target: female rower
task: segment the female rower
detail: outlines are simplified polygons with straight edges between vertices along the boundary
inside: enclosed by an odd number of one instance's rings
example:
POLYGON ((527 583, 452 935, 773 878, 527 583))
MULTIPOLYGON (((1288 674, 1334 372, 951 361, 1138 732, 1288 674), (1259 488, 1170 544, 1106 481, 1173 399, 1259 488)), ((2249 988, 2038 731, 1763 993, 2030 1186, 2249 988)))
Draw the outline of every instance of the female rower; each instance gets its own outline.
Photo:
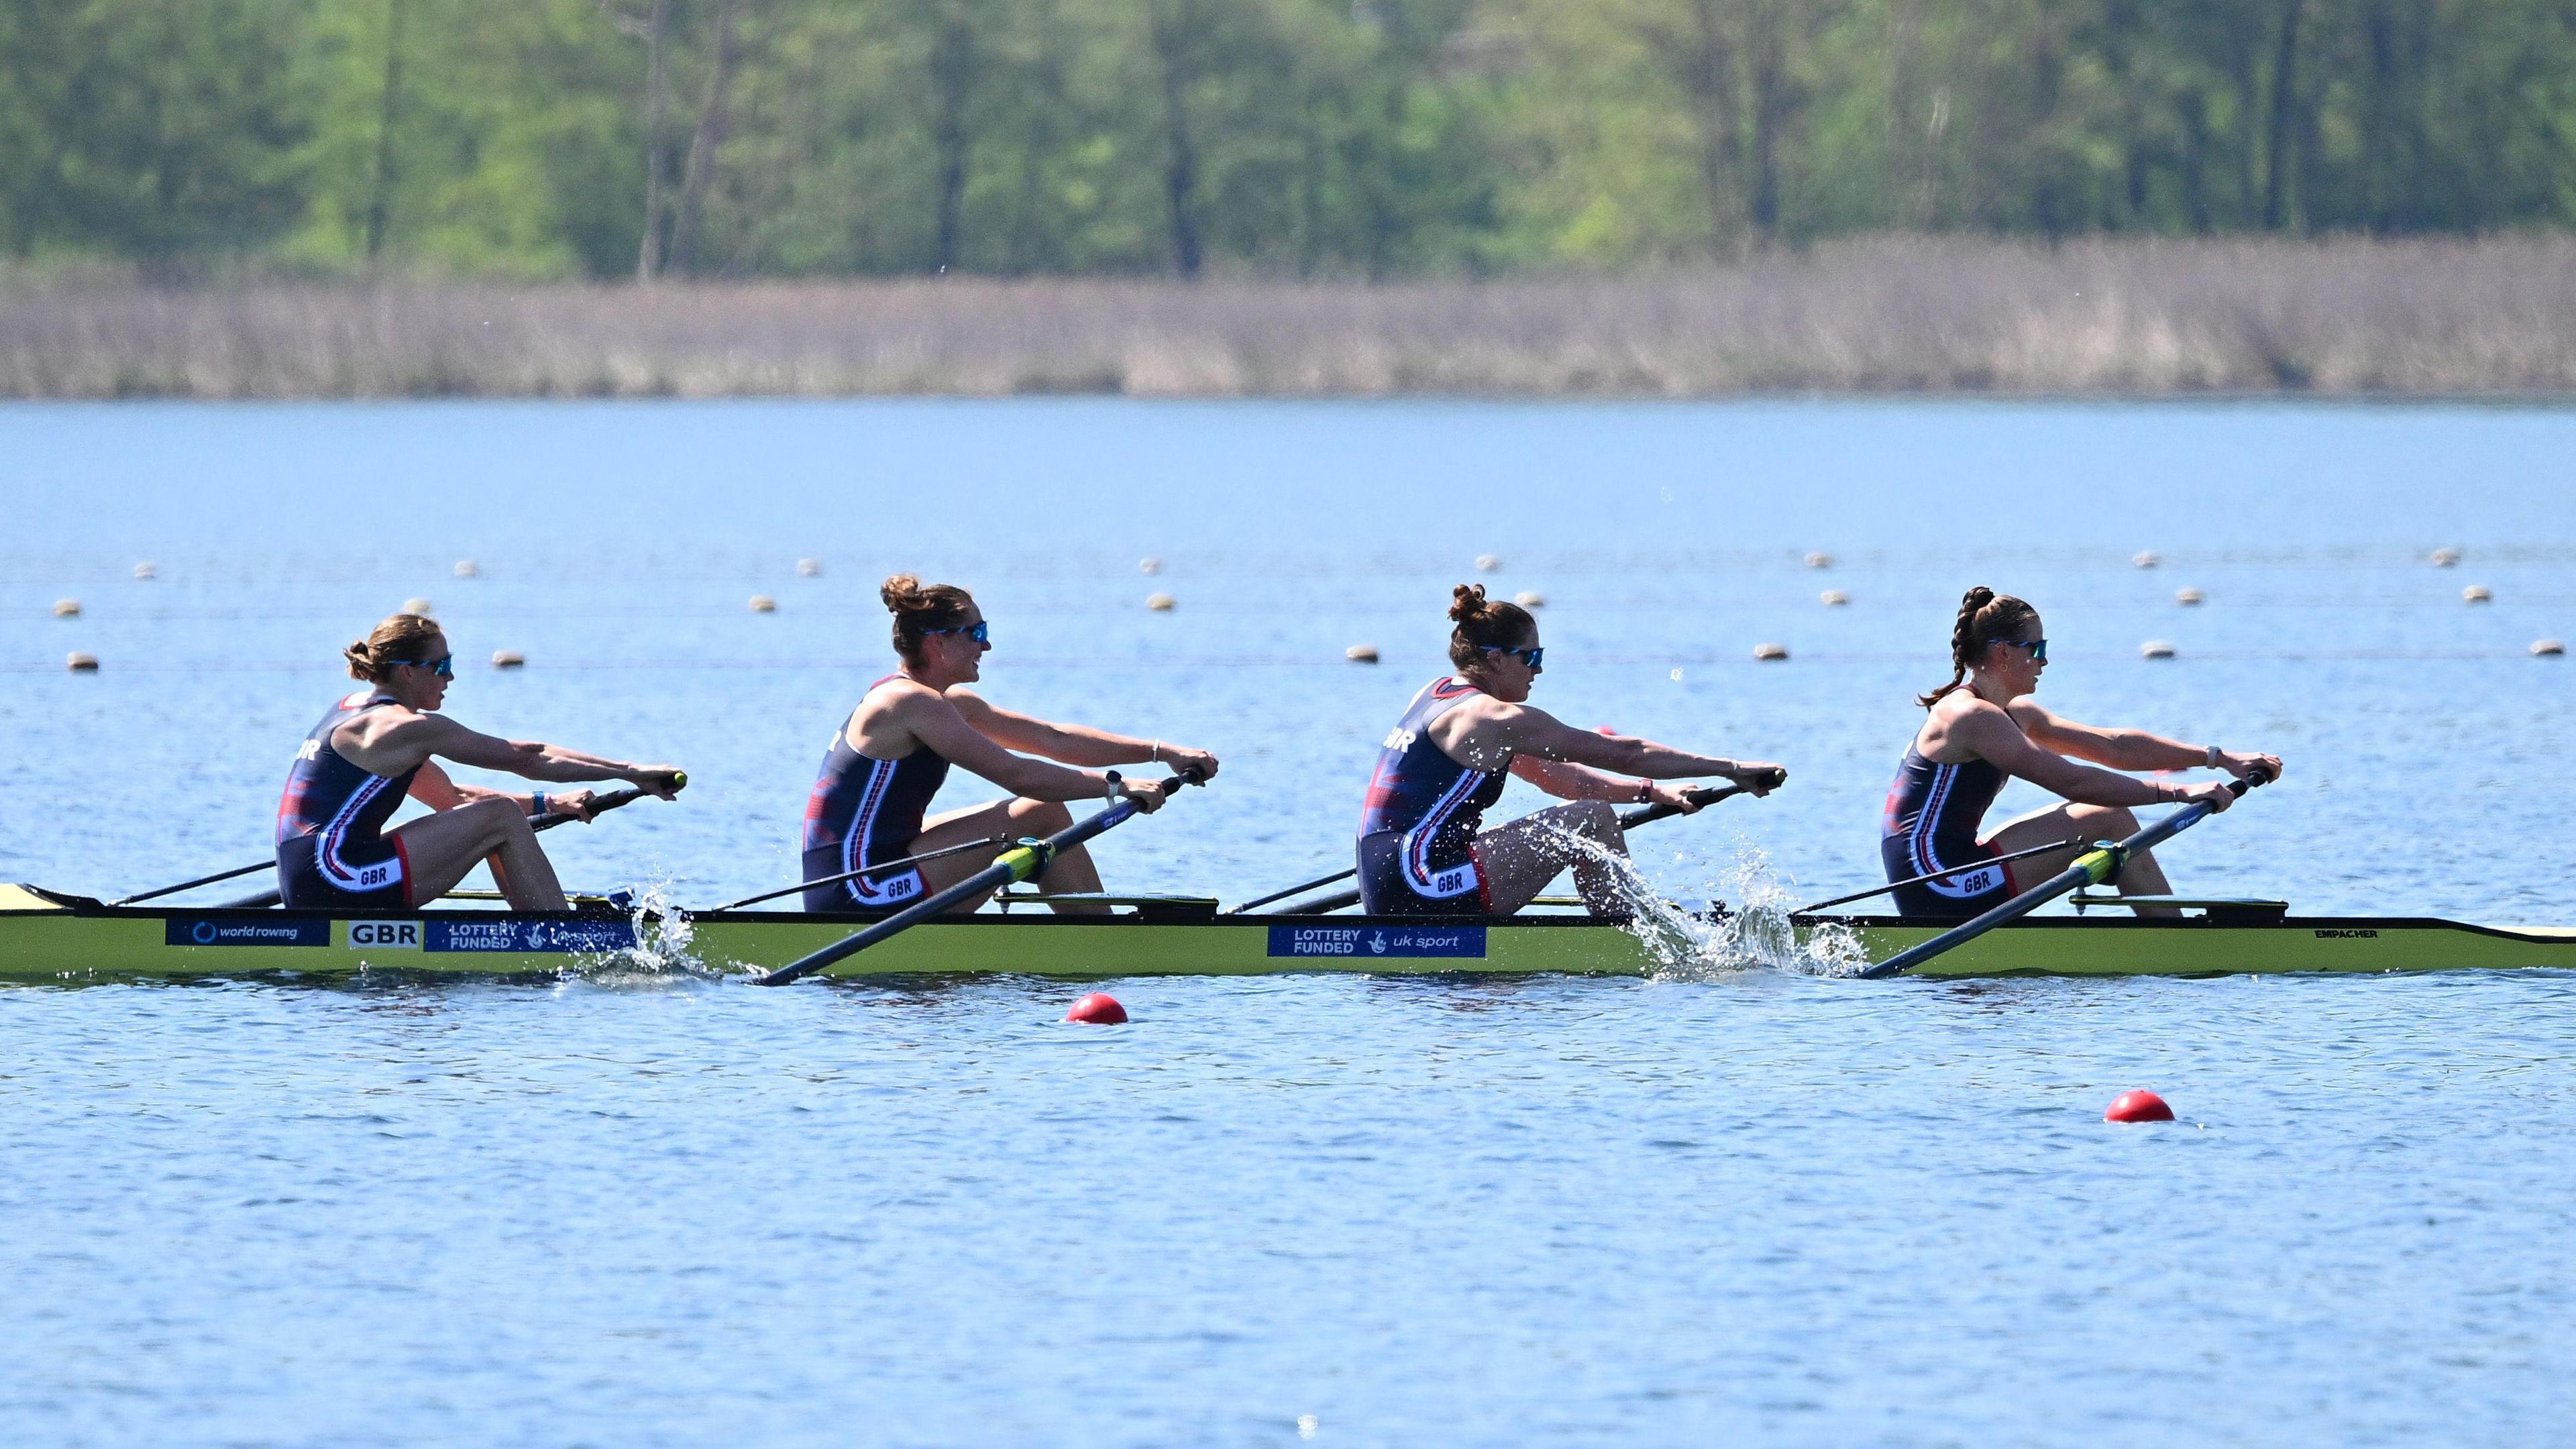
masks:
POLYGON ((1782 779, 1775 766, 1693 754, 1655 742, 1576 729, 1527 704, 1544 655, 1534 618, 1516 604, 1489 601, 1482 586, 1461 584, 1452 591, 1450 657, 1457 672, 1426 684, 1386 738, 1366 795, 1356 854, 1363 909, 1370 914, 1513 914, 1568 866, 1591 913, 1622 920, 1633 913, 1607 855, 1627 853, 1612 802, 1658 802, 1689 813, 1697 809, 1684 787, 1657 782, 1704 774, 1724 775, 1764 795, 1782 779), (1480 833, 1481 814, 1500 797, 1509 774, 1568 801, 1480 833))
MULTIPOLYGON (((1116 770, 1066 769, 1154 763, 1212 779, 1219 763, 1209 752, 1034 718, 998 708, 964 687, 980 678, 980 658, 991 649, 985 618, 967 590, 906 575, 890 577, 881 588, 900 668, 871 685, 830 743, 806 808, 802 840, 806 908, 818 911, 885 910, 935 892, 978 871, 1017 838, 1050 835, 1071 825, 1067 801, 1129 798, 1150 813, 1163 799, 1154 782, 1124 783, 1116 770), (925 818, 925 811, 953 763, 1019 797, 925 818), (977 847, 881 873, 851 875, 867 867, 979 842, 977 847)), ((1057 855, 1038 879, 1049 894, 1098 893, 1102 883, 1086 850, 1076 846, 1057 855)), ((1107 909, 1058 903, 1058 911, 1107 909)))
MULTIPOLYGON (((2060 719, 2031 699, 2046 666, 2046 641, 2038 613, 2025 601, 1980 586, 1966 593, 1952 630, 1953 680, 1917 701, 1931 711, 1902 761, 1883 814, 1882 858, 1890 882, 1951 872, 1892 892, 1902 916, 1966 920, 2013 896, 2019 882, 2038 882, 2061 871, 2100 838, 2126 838, 2140 828, 2129 807, 2162 803, 2205 803, 2223 812, 2236 798, 2222 781, 2191 785, 2148 782, 2115 772, 2219 768, 2238 778, 2281 772, 2278 757, 2190 745, 2136 730, 2099 728, 2060 719), (2070 801, 2019 817, 1980 837, 1981 818, 2009 776, 2021 777, 2070 801), (2055 843, 2066 844, 2007 863, 1995 858, 2055 843), (2067 756, 2112 768, 2094 769, 2067 756)), ((2170 887, 2150 853, 2130 857, 2117 882, 2124 895, 2162 895, 2170 887)), ((2173 914, 2165 908, 2139 907, 2139 914, 2173 914)))
POLYGON ((407 612, 390 617, 344 653, 351 676, 371 686, 340 699, 308 735, 290 771, 276 822, 280 899, 285 906, 394 911, 422 907, 455 887, 475 864, 490 857, 497 883, 512 909, 561 912, 569 906, 528 821, 530 816, 554 812, 590 819, 591 791, 514 794, 453 782, 433 756, 548 783, 624 779, 663 799, 672 798, 680 781, 671 767, 628 764, 538 742, 515 742, 477 733, 437 713, 452 678, 452 653, 438 624, 407 612), (382 827, 408 795, 436 812, 386 832, 382 827))

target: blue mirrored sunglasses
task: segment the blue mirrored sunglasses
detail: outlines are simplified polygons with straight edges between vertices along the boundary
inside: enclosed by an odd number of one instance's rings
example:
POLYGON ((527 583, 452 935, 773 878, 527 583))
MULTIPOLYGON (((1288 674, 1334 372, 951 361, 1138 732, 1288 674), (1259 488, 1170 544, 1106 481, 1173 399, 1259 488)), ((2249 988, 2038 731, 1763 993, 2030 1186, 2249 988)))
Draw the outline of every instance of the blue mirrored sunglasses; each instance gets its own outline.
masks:
POLYGON ((433 660, 410 660, 397 662, 425 669, 440 678, 453 678, 453 657, 452 653, 433 660))
POLYGON ((1534 647, 1526 649, 1508 649, 1495 646, 1483 646, 1483 652, 1502 654, 1518 658, 1534 673, 1541 671, 1544 652, 1544 647, 1534 647))
POLYGON ((2002 640, 1998 642, 2012 645, 2029 651, 2033 663, 2045 663, 2047 658, 2047 641, 2045 637, 2032 641, 2002 640))
POLYGON ((980 621, 971 626, 958 626, 950 628, 925 630, 925 634, 940 635, 964 632, 977 644, 989 644, 989 621, 980 621))

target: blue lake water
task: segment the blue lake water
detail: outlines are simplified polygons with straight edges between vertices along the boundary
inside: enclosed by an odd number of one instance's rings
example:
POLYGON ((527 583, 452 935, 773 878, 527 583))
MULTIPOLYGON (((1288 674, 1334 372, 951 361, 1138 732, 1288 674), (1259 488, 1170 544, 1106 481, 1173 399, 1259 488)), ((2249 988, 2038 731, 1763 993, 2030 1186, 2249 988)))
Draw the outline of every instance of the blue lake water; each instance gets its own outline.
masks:
MULTIPOLYGON (((1701 1443, 2547 1442, 2576 1410, 2554 1343, 2575 1308, 2571 975, 1866 985, 1755 969, 1665 981, 1113 981, 1137 1020, 1117 1030, 1060 1025, 1069 987, 1040 979, 760 992, 714 978, 606 971, 557 983, 0 989, 1 1290, 23 1345, 0 1384, 0 1438, 26 1443, 1701 1443), (2133 1085, 2163 1090, 2183 1123, 2110 1128, 2101 1106, 2133 1085)), ((1545 704, 1571 719, 1790 765, 1786 792, 1638 833, 1640 861, 1674 895, 1733 894, 1746 874, 1807 899, 1873 884, 1878 806, 1969 583, 2036 601, 2053 642, 2043 698, 2071 716, 2282 753, 2291 774, 2167 852, 2177 885, 2337 911, 2567 924, 2570 666, 2526 646, 2576 634, 2576 412, 2316 406, 1188 404, 1045 402, 0 407, 0 878, 113 895, 261 856, 286 759, 344 680, 336 650, 410 596, 433 599, 460 656, 451 713, 493 731, 685 765, 688 795, 546 838, 572 886, 648 884, 701 903, 788 881, 797 811, 828 732, 887 659, 875 581, 899 566, 972 586, 995 624, 985 692, 1006 705, 1214 747, 1225 776, 1098 847, 1112 886, 1246 896, 1333 868, 1376 740, 1441 657, 1449 583, 1544 593, 1545 704)))

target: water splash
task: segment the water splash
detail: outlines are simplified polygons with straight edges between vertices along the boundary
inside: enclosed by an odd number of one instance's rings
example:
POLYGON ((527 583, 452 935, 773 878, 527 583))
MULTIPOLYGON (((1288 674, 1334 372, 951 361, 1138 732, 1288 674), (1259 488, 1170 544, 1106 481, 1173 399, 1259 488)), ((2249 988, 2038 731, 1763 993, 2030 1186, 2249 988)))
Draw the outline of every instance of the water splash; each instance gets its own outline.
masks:
POLYGON ((1822 977, 1853 977, 1871 964, 1856 932, 1840 924, 1812 925, 1802 933, 1791 921, 1795 898, 1760 848, 1743 846, 1712 884, 1711 899, 1721 904, 1715 913, 1691 912, 1647 882, 1630 857, 1572 832, 1551 830, 1567 849, 1605 867, 1633 913, 1625 928, 1643 944, 1658 965, 1649 974, 1657 980, 1704 980, 1766 968, 1822 977), (1741 904, 1727 911, 1721 902, 1730 896, 1741 904))
POLYGON ((635 943, 623 949, 581 956, 567 972, 594 982, 628 976, 673 977, 718 974, 693 952, 694 923, 671 899, 672 882, 666 877, 639 884, 612 897, 626 908, 635 943))

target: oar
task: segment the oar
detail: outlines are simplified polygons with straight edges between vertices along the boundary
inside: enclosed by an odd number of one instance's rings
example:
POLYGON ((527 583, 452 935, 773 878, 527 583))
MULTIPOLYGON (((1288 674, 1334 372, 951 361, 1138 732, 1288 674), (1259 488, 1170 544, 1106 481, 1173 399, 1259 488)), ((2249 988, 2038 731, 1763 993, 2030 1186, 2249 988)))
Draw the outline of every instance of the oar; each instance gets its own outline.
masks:
POLYGON ((851 871, 800 882, 790 886, 688 913, 694 915, 726 911, 800 892, 813 887, 836 884, 855 879, 897 871, 924 862, 977 849, 1009 844, 1010 837, 991 837, 885 862, 851 871))
MULTIPOLYGON (((1773 770, 1763 780, 1724 787, 1702 787, 1687 793, 1695 806, 1701 809, 1735 795, 1748 792, 1757 782, 1767 791, 1785 783, 1785 770, 1773 770)), ((1260 906, 1349 878, 1358 873, 1355 867, 1300 886, 1251 901, 1224 914, 1244 914, 1260 906)), ((1623 832, 1640 826, 1684 813, 1681 807, 1662 802, 1623 813, 1618 820, 1623 832)), ((1304 909, 1294 914, 1311 914, 1335 911, 1360 900, 1358 891, 1345 891, 1306 904, 1304 909)))
MULTIPOLYGON (((946 889, 930 895, 840 941, 753 979, 755 984, 770 986, 785 985, 877 944, 925 920, 1008 885, 1033 879, 1058 855, 1125 822, 1142 808, 1134 799, 1125 799, 1043 840, 1026 841, 1004 852, 988 867, 946 889)), ((1182 785, 1200 783, 1203 777, 1195 768, 1167 778, 1155 787, 1166 800, 1182 785)))
MULTIPOLYGON (((2212 807, 2205 802, 2180 809, 2117 844, 2106 843, 2082 856, 2057 875, 1957 927, 1859 973, 1862 979, 1878 979, 1910 970, 2079 887, 2102 884, 2116 876, 2132 856, 2155 847, 2210 815, 2212 807)), ((2243 779, 2229 782, 2226 788, 2236 798, 2272 778, 2269 771, 2258 769, 2243 779)))
MULTIPOLYGON (((651 794, 637 787, 604 794, 594 799, 589 807, 592 815, 621 807, 651 794)), ((272 890, 222 904, 219 909, 259 909, 277 905, 280 900, 279 892, 272 890)), ((581 817, 568 812, 549 812, 528 818, 531 830, 541 832, 581 817)), ((674 772, 674 789, 685 787, 685 772, 674 772)), ((243 874, 261 867, 254 866, 231 874, 243 874)), ((273 869, 276 863, 273 859, 263 864, 273 869)))
POLYGON ((1966 874, 1984 866, 2000 864, 2054 851, 2082 846, 2084 842, 2079 838, 2031 847, 2024 850, 1985 859, 1974 864, 1917 876, 1872 889, 1807 905, 1796 909, 1791 915, 1803 915, 1885 894, 1904 887, 1966 874))

